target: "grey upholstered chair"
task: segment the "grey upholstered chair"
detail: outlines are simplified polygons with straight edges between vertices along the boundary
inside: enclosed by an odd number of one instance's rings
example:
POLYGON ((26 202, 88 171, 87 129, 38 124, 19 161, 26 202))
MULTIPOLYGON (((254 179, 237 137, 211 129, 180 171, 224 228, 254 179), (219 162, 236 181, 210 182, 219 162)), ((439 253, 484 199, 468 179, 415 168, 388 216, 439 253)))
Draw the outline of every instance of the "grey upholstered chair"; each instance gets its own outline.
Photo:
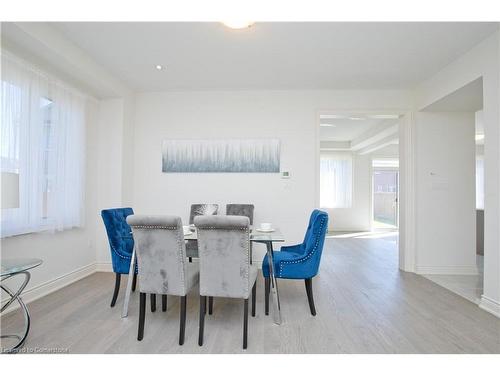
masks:
MULTIPOLYGON (((219 206, 216 204, 192 204, 191 207, 189 219, 189 224, 194 224, 194 217, 202 215, 217 215, 219 206)), ((186 254, 189 258, 189 262, 192 262, 192 257, 198 257, 198 247, 196 241, 188 241, 186 244, 186 254)))
POLYGON ((194 263, 188 264, 186 260, 186 252, 181 218, 174 216, 156 216, 132 215, 127 217, 127 223, 131 226, 136 248, 140 296, 140 306, 138 336, 138 340, 142 340, 144 332, 146 301, 146 293, 152 294, 151 298, 152 311, 154 311, 156 302, 153 298, 153 294, 161 294, 163 298, 163 311, 166 311, 166 295, 180 296, 180 326, 179 345, 183 345, 185 334, 186 310, 186 295, 194 285, 198 282, 199 276, 198 264, 194 263))
POLYGON ((248 217, 250 221, 250 225, 253 225, 254 208, 254 204, 227 204, 226 207, 226 215, 237 216, 244 216, 248 217))
POLYGON ((203 345, 205 310, 207 296, 211 297, 240 298, 244 300, 243 348, 246 349, 247 345, 248 317, 248 299, 252 290, 252 316, 255 316, 255 300, 257 267, 250 265, 250 255, 249 251, 250 241, 249 218, 242 216, 199 216, 194 219, 198 232, 198 239, 200 274, 200 311, 199 346, 203 345))
MULTIPOLYGON (((226 215, 231 216, 244 216, 248 217, 250 221, 250 225, 253 225, 254 208, 254 204, 227 204, 226 207, 226 215)), ((252 242, 250 245, 250 263, 252 264, 253 263, 252 258, 253 260, 252 242)))

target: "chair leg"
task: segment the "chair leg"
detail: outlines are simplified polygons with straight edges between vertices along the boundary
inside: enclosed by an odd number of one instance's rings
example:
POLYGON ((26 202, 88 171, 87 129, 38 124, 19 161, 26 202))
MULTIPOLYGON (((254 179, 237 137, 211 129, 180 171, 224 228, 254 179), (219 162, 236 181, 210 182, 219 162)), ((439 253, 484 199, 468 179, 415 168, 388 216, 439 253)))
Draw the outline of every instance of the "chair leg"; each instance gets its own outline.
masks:
POLYGON ((269 277, 265 277, 265 315, 269 315, 269 304, 270 286, 270 279, 269 277))
POLYGON ((146 303, 146 293, 140 293, 140 303, 139 316, 138 337, 137 336, 138 341, 142 341, 144 334, 145 317, 146 303))
POLYGON ((200 294, 200 306, 199 327, 199 338, 198 342, 199 346, 203 346, 204 326, 205 315, 206 305, 206 296, 201 296, 200 294))
POLYGON ((180 322, 179 341, 179 345, 183 345, 184 344, 185 334, 186 314, 186 312, 187 296, 181 296, 180 299, 180 322))
POLYGON ((213 313, 213 304, 214 300, 213 297, 210 296, 208 299, 208 311, 209 315, 212 315, 213 313))
POLYGON ((247 345, 248 327, 248 299, 245 299, 244 302, 244 313, 243 332, 243 349, 247 349, 247 345))
POLYGON ((151 312, 155 312, 156 310, 156 294, 152 294, 150 295, 151 307, 151 312))
POLYGON ((256 313, 256 287, 257 283, 255 280, 255 282, 252 289, 252 317, 255 317, 256 313))
POLYGON ((111 303, 110 307, 114 307, 119 293, 121 277, 121 274, 117 273, 115 273, 115 286, 111 303))
POLYGON ((137 274, 135 273, 134 272, 132 286, 132 291, 134 292, 136 289, 137 278, 137 274))
POLYGON ((167 295, 163 294, 165 295, 162 295, 162 310, 164 313, 167 309, 167 295))
POLYGON ((315 316, 316 316, 316 311, 314 303, 312 285, 312 278, 307 278, 309 279, 305 279, 305 283, 306 291, 308 299, 310 310, 312 315, 315 316))

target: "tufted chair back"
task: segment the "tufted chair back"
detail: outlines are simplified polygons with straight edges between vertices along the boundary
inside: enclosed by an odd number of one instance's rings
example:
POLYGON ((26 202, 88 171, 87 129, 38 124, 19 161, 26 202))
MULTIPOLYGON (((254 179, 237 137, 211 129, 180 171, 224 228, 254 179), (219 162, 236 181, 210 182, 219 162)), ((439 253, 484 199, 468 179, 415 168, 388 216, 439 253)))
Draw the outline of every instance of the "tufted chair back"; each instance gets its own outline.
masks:
POLYGON ((226 207, 226 215, 237 216, 244 216, 248 217, 250 221, 250 225, 253 225, 254 208, 254 204, 227 204, 226 207))
POLYGON ((309 223, 305 234, 303 243, 303 247, 310 241, 311 237, 313 234, 313 225, 317 216, 321 211, 317 210, 315 210, 311 213, 309 223))
POLYGON ((193 224, 194 223, 194 219, 196 216, 207 215, 217 215, 218 213, 218 204, 192 204, 191 207, 189 220, 189 224, 193 224))
POLYGON ((288 260, 284 260, 279 263, 278 276, 284 278, 312 278, 318 273, 320 262, 328 225, 328 215, 326 212, 319 210, 314 210, 311 215, 310 223, 311 223, 303 245, 303 253, 299 256, 293 259, 288 260))
POLYGON ((205 296, 240 298, 248 298, 252 285, 249 284, 255 280, 256 268, 250 265, 250 255, 249 218, 242 216, 198 216, 194 219, 198 234, 198 241, 200 272, 200 295, 205 296))
POLYGON ((130 265, 131 256, 133 251, 134 243, 130 227, 126 221, 127 216, 134 214, 133 209, 129 207, 125 208, 118 208, 102 210, 101 214, 106 230, 111 252, 113 271, 120 274, 128 274, 130 265))
POLYGON ((180 217, 168 215, 157 215, 153 216, 141 215, 132 215, 127 218, 127 222, 131 226, 136 244, 136 250, 138 265, 139 288, 141 293, 162 294, 185 296, 189 290, 197 281, 197 271, 194 264, 189 270, 186 264, 186 254, 182 223, 180 217))

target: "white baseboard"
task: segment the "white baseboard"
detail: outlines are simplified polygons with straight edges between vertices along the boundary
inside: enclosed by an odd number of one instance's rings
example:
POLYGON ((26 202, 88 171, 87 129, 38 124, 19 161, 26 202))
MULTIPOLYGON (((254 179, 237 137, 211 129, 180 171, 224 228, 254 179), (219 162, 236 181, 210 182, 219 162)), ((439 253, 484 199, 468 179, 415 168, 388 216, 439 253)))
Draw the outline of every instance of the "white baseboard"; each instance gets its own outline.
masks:
POLYGON ((499 318, 500 318, 500 302, 494 300, 483 295, 482 295, 480 300, 479 307, 488 312, 494 315, 499 318))
POLYGON ((113 272, 112 263, 110 262, 98 262, 97 264, 96 262, 96 267, 95 272, 113 272))
MULTIPOLYGON (((92 263, 68 273, 48 281, 26 290, 21 295, 24 303, 26 304, 34 301, 58 290, 66 286, 84 278, 96 272, 96 263, 92 263)), ((13 301, 12 305, 3 313, 7 313, 16 309, 19 308, 19 304, 13 301)), ((2 300, 2 306, 9 298, 7 297, 2 300)))
POLYGON ((475 265, 466 266, 462 265, 458 266, 428 266, 416 265, 416 274, 433 275, 479 275, 478 267, 475 265))

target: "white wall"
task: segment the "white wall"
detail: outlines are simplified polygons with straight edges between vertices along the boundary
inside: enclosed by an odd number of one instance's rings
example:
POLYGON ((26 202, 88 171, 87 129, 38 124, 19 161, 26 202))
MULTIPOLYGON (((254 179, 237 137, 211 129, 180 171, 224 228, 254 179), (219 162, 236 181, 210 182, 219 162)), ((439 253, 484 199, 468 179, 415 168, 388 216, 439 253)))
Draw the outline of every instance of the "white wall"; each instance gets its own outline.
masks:
POLYGON ((100 110, 97 154, 99 158, 97 169, 98 176, 97 199, 97 205, 98 209, 94 212, 92 220, 97 223, 95 235, 96 247, 96 260, 98 264, 108 268, 107 266, 111 261, 108 243, 104 225, 100 214, 100 210, 108 208, 122 207, 122 183, 123 171, 122 167, 123 159, 124 105, 124 99, 106 99, 100 101, 100 110))
POLYGON ((485 229, 484 284, 483 294, 480 306, 500 317, 500 175, 500 117, 499 113, 500 101, 500 82, 499 77, 500 55, 500 44, 499 31, 488 38, 434 76, 422 83, 415 91, 417 109, 421 109, 453 92, 478 78, 483 77, 483 108, 485 135, 484 155, 485 161, 485 229))
POLYGON ((417 195, 416 224, 417 230, 417 272, 424 274, 477 274, 475 250, 475 164, 474 113, 441 112, 437 113, 419 112, 416 117, 417 185, 417 195))
MULTIPOLYGON (((317 137, 317 113, 321 110, 350 109, 379 110, 411 107, 411 97, 408 91, 373 91, 240 91, 166 92, 137 94, 136 101, 134 139, 134 208, 135 212, 152 214, 169 213, 179 215, 187 222, 190 204, 203 202, 224 204, 233 202, 252 203, 256 205, 255 222, 270 221, 281 228, 289 244, 302 241, 310 212, 319 202, 318 176, 319 164, 319 141, 317 137), (161 172, 161 143, 163 139, 204 138, 260 138, 278 138, 282 141, 281 170, 290 170, 292 178, 283 181, 278 174, 165 174, 161 172)), ((262 253, 256 253, 255 259, 260 261, 262 253)))

